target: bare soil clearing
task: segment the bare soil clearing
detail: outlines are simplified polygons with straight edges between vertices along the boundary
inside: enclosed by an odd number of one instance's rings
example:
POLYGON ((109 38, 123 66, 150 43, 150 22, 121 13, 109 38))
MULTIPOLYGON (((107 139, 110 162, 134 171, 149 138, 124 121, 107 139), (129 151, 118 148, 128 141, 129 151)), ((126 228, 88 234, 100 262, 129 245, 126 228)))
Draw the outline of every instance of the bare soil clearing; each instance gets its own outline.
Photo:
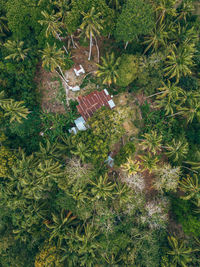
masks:
POLYGON ((41 104, 42 110, 49 111, 47 112, 61 113, 65 113, 65 111, 64 106, 62 102, 58 100, 58 94, 60 83, 56 80, 53 79, 57 77, 57 74, 55 73, 48 72, 44 70, 41 65, 39 65, 36 72, 35 81, 37 83, 38 87, 38 91, 41 96, 41 104))

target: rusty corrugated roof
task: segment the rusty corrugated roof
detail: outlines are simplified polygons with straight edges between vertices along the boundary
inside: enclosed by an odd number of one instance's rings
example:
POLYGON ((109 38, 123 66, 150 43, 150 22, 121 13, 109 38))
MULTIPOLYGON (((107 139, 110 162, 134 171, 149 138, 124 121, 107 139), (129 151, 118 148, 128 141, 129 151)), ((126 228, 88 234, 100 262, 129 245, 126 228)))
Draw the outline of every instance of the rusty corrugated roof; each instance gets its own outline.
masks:
POLYGON ((79 96, 78 99, 79 104, 77 107, 78 111, 85 120, 89 119, 94 113, 97 110, 103 106, 107 106, 110 107, 108 101, 112 99, 110 95, 108 93, 105 89, 101 91, 95 91, 91 93, 86 96, 79 96))

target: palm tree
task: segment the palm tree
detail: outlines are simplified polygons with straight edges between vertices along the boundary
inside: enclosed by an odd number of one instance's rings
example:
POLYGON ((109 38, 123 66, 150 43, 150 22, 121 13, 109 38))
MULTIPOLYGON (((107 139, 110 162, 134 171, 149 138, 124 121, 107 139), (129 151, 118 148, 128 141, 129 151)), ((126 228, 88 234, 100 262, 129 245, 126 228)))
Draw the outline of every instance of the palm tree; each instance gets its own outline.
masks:
POLYGON ((157 106, 156 104, 157 109, 158 108, 163 108, 165 111, 165 115, 171 114, 168 116, 174 116, 183 112, 174 113, 175 110, 177 110, 177 103, 175 99, 171 99, 170 102, 167 98, 163 98, 156 101, 157 106))
MULTIPOLYGON (((42 25, 46 26, 46 37, 47 37, 51 34, 55 37, 59 39, 61 41, 60 35, 58 35, 62 33, 61 28, 62 24, 63 23, 59 21, 60 17, 60 15, 59 13, 55 14, 53 11, 52 14, 48 14, 48 12, 44 11, 41 12, 44 18, 43 20, 39 20, 38 22, 42 25)), ((68 52, 65 46, 63 44, 63 47, 66 53, 68 54, 68 52)))
POLYGON ((143 149, 147 149, 155 155, 158 152, 156 151, 161 151, 162 147, 162 143, 161 145, 162 139, 162 135, 158 135, 158 133, 157 132, 152 130, 150 133, 145 133, 143 136, 144 140, 140 143, 142 145, 143 149))
POLYGON ((69 9, 69 4, 70 0, 55 0, 53 3, 59 11, 57 14, 62 21, 63 24, 65 19, 65 18, 67 14, 67 12, 69 9))
POLYGON ((57 145, 58 147, 57 142, 56 142, 52 144, 47 138, 46 140, 46 144, 44 145, 43 143, 39 143, 40 150, 34 154, 38 155, 36 156, 39 158, 43 160, 48 160, 53 159, 57 160, 60 156, 61 155, 60 150, 59 152, 57 145))
POLYGON ((168 33, 165 29, 165 25, 163 24, 159 25, 156 25, 149 35, 144 37, 145 41, 142 43, 148 45, 144 51, 144 55, 151 47, 153 49, 151 50, 157 52, 157 51, 160 46, 166 46, 166 42, 168 38, 169 38, 168 33))
POLYGON ((177 19, 181 20, 182 18, 186 23, 187 19, 187 16, 189 13, 190 15, 193 10, 194 12, 194 3, 193 5, 192 1, 180 1, 182 2, 181 5, 179 13, 177 19))
POLYGON ((168 144, 167 146, 167 150, 166 155, 170 157, 176 162, 177 162, 183 158, 185 158, 188 152, 188 143, 180 140, 177 140, 173 139, 171 144, 168 144))
POLYGON ((0 16, 0 37, 2 37, 6 36, 5 33, 5 32, 9 32, 9 29, 7 25, 7 18, 4 16, 0 16))
POLYGON ((190 256, 192 252, 193 252, 191 248, 187 248, 184 243, 184 242, 178 240, 174 237, 173 236, 169 236, 168 239, 169 244, 171 248, 171 250, 166 253, 171 256, 171 261, 174 266, 180 266, 187 267, 189 262, 193 261, 192 260, 192 258, 190 256))
POLYGON ((22 41, 13 41, 9 40, 3 45, 9 50, 10 54, 11 55, 6 56, 5 59, 12 59, 17 61, 18 63, 20 60, 24 60, 27 56, 27 52, 31 49, 27 48, 25 50, 24 46, 24 42, 22 41))
POLYGON ((141 162, 142 168, 143 171, 148 170, 150 174, 151 173, 158 168, 157 164, 159 161, 157 157, 152 155, 149 151, 146 155, 140 155, 139 158, 143 161, 141 162))
POLYGON ((200 189, 199 178, 197 174, 194 174, 193 177, 192 177, 188 175, 187 178, 183 178, 180 182, 180 189, 187 194, 183 197, 181 198, 187 200, 194 198, 196 201, 198 207, 200 207, 200 189))
POLYGON ((102 65, 98 64, 97 65, 99 69, 96 72, 97 77, 102 77, 103 79, 103 84, 107 84, 109 87, 112 83, 116 83, 117 82, 118 74, 117 70, 120 62, 120 58, 119 56, 116 60, 114 54, 113 52, 109 55, 107 52, 106 57, 101 57, 102 63, 102 65))
POLYGON ((18 121, 16 122, 20 123, 22 122, 22 119, 26 119, 28 115, 30 112, 23 104, 25 103, 22 101, 15 101, 12 99, 8 100, 10 101, 5 101, 5 99, 2 103, 2 100, 0 104, 1 108, 5 111, 4 117, 10 116, 10 122, 18 121))
POLYGON ((132 194, 132 192, 128 186, 126 184, 118 183, 116 187, 116 195, 118 198, 120 206, 123 205, 129 201, 132 194))
POLYGON ((194 27, 191 27, 187 24, 184 26, 179 23, 175 26, 177 27, 173 27, 171 31, 173 40, 173 42, 179 45, 183 44, 184 43, 194 43, 198 42, 199 38, 198 34, 194 27))
POLYGON ((186 42, 185 43, 177 47, 174 43, 172 46, 170 50, 169 49, 170 53, 167 57, 167 62, 166 60, 167 67, 165 67, 164 71, 166 72, 164 76, 169 76, 170 79, 174 77, 176 77, 176 81, 177 83, 182 75, 184 75, 185 76, 192 73, 191 68, 192 67, 194 66, 193 57, 196 50, 195 49, 195 45, 192 43, 193 44, 186 42))
POLYGON ((61 177, 63 177, 64 173, 61 167, 63 166, 57 161, 56 162, 51 159, 46 159, 40 162, 39 163, 34 171, 34 173, 37 177, 43 181, 43 183, 47 183, 51 184, 56 180, 61 177))
POLYGON ((172 17, 176 16, 176 8, 175 10, 174 6, 176 2, 176 0, 160 0, 162 1, 157 1, 157 5, 158 4, 155 9, 157 16, 157 22, 159 21, 161 25, 166 16, 174 16, 172 17))
POLYGON ((66 89, 67 105, 69 105, 68 94, 69 89, 68 82, 65 77, 63 73, 62 68, 65 64, 65 60, 64 51, 61 50, 63 49, 57 49, 55 42, 53 46, 48 45, 50 44, 48 43, 47 42, 47 46, 43 51, 39 51, 42 53, 42 60, 43 60, 42 64, 43 68, 45 66, 53 72, 55 69, 57 73, 65 83, 67 88, 66 89), (59 72, 57 70, 58 68, 59 72))
POLYGON ((57 238, 57 245, 60 247, 62 244, 62 242, 66 235, 70 232, 70 228, 72 228, 72 226, 77 224, 78 222, 77 217, 72 215, 72 213, 70 210, 67 214, 66 212, 63 208, 61 212, 59 215, 53 214, 52 215, 52 222, 49 222, 49 220, 44 221, 44 223, 51 232, 49 241, 50 241, 55 238, 56 240, 57 238))
POLYGON ((45 66, 52 71, 52 72, 58 68, 61 74, 59 74, 62 78, 62 79, 66 81, 65 77, 62 71, 61 67, 65 65, 64 60, 65 60, 64 53, 61 49, 57 49, 55 42, 51 47, 48 42, 47 45, 47 46, 43 51, 39 51, 42 53, 42 60, 43 60, 42 64, 43 68, 45 66))
POLYGON ((91 190, 92 193, 94 197, 93 198, 94 200, 98 199, 96 200, 102 199, 107 200, 107 198, 113 198, 114 192, 114 188, 115 190, 116 184, 114 183, 112 183, 108 181, 108 177, 106 174, 104 177, 100 176, 97 180, 98 181, 94 182, 90 180, 90 184, 93 186, 91 190))
POLYGON ((86 266, 90 267, 94 266, 94 262, 96 262, 97 258, 96 254, 98 250, 100 247, 99 243, 97 242, 97 238, 99 234, 94 228, 92 225, 87 224, 83 227, 84 232, 82 232, 82 227, 77 227, 76 232, 75 230, 72 234, 70 238, 67 242, 69 249, 70 253, 76 252, 77 255, 79 260, 79 264, 81 261, 81 266, 86 266))
POLYGON ((99 61, 99 50, 96 37, 95 38, 95 34, 100 36, 100 32, 103 28, 102 24, 104 20, 100 19, 101 14, 100 12, 96 13, 95 9, 93 6, 88 13, 83 12, 82 14, 84 17, 83 16, 83 21, 80 27, 80 29, 84 30, 87 38, 90 39, 90 47, 88 59, 89 61, 91 58, 92 49, 93 41, 93 37, 95 40, 97 49, 98 57, 98 63, 99 61))
POLYGON ((185 92, 182 88, 178 87, 175 83, 171 83, 170 80, 168 80, 166 85, 163 81, 162 84, 164 86, 157 89, 160 90, 162 94, 161 93, 158 97, 157 95, 157 99, 162 99, 166 97, 167 97, 168 101, 172 101, 179 100, 180 98, 185 96, 185 92))
POLYGON ((134 160, 130 157, 128 158, 126 163, 122 165, 121 166, 123 170, 128 172, 129 175, 133 175, 138 173, 140 170, 140 165, 139 161, 135 160, 134 160))
POLYGON ((46 37, 47 37, 51 34, 55 37, 57 37, 58 34, 62 33, 61 29, 60 29, 62 24, 59 20, 59 15, 52 12, 52 14, 48 14, 48 12, 46 11, 41 11, 42 16, 43 14, 44 19, 38 21, 42 26, 45 25, 46 27, 46 37))
POLYGON ((91 157, 91 150, 88 150, 87 146, 84 143, 80 142, 82 143, 78 143, 78 144, 75 151, 71 151, 71 153, 79 157, 82 162, 84 162, 89 158, 91 157))
POLYGON ((178 108, 183 116, 185 116, 187 120, 187 123, 192 122, 195 116, 198 118, 196 119, 200 119, 200 94, 191 92, 190 91, 187 95, 186 102, 185 100, 185 105, 183 106, 178 107, 178 108))
POLYGON ((115 8, 115 10, 119 10, 121 7, 120 3, 122 2, 119 0, 108 0, 108 4, 113 8, 115 8))

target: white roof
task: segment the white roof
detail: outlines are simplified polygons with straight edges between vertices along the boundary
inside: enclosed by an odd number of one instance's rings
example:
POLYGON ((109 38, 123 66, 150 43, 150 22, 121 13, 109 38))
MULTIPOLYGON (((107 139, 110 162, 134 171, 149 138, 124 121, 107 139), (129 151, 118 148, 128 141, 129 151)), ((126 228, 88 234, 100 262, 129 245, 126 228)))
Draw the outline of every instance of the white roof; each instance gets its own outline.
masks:
POLYGON ((115 107, 115 104, 113 100, 109 100, 108 103, 111 109, 115 107))
POLYGON ((85 124, 86 122, 82 116, 80 117, 73 122, 75 123, 77 128, 79 129, 77 130, 84 130, 82 131, 86 130, 85 124))
POLYGON ((109 95, 108 91, 106 90, 108 89, 104 89, 105 94, 108 95, 109 95))
POLYGON ((73 128, 69 129, 69 132, 72 133, 72 131, 75 135, 77 132, 77 131, 76 127, 71 127, 73 128))

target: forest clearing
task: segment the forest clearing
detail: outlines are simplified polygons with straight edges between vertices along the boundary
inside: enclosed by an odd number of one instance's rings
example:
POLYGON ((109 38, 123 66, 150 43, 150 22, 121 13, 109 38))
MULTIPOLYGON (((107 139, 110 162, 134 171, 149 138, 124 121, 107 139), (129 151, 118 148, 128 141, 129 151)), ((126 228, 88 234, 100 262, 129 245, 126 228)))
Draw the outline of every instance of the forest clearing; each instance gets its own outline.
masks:
POLYGON ((106 266, 157 267, 200 267, 200 49, 200 16, 199 1, 189 0, 0 0, 0 178, 0 267, 98 267, 106 266))

